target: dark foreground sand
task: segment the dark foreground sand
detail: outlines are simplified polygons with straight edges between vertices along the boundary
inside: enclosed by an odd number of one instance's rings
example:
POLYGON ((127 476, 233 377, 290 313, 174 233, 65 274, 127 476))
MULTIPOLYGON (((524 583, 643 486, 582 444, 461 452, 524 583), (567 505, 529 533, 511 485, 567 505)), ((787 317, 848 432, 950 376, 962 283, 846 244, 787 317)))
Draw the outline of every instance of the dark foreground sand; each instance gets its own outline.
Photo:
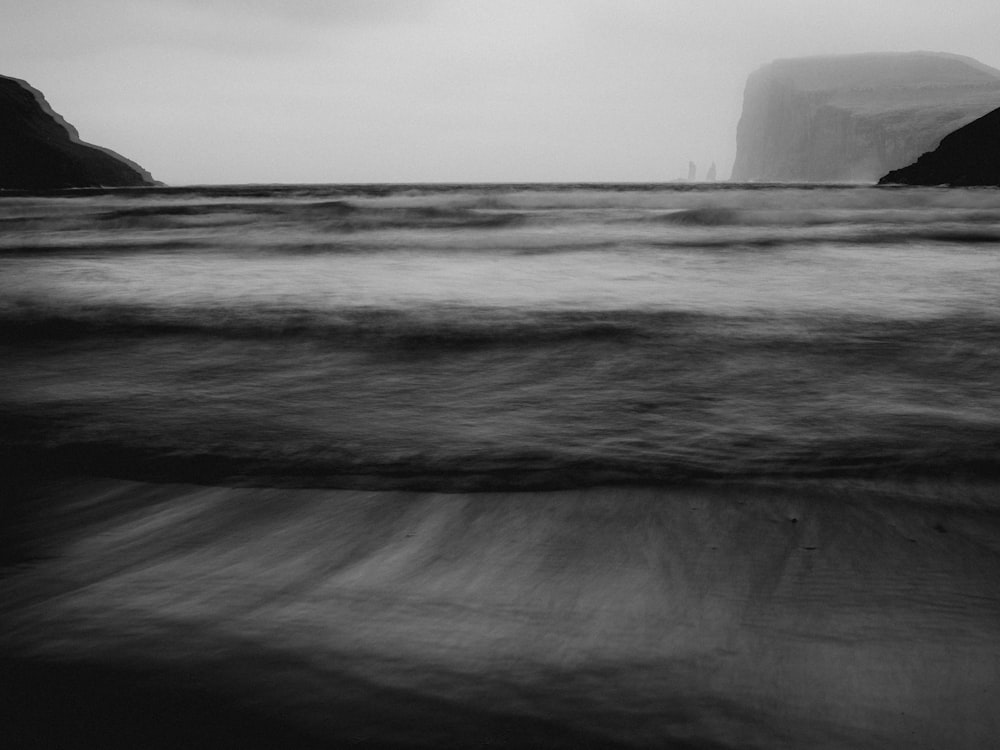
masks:
POLYGON ((225 488, 84 479, 24 483, 18 517, 8 519, 7 566, 0 587, 0 731, 5 747, 310 747, 993 748, 1000 734, 1000 519, 995 485, 836 483, 471 494, 225 488))

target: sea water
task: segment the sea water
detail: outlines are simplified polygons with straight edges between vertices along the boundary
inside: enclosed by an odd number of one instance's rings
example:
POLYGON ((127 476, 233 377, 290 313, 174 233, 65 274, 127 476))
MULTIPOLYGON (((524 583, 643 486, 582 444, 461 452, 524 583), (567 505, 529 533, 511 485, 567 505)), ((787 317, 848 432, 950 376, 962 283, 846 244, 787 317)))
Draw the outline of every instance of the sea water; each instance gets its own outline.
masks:
POLYGON ((22 501, 0 528, 0 703, 0 734, 29 737, 32 747, 250 747, 823 748, 992 748, 1000 731, 1000 492, 1000 194, 995 190, 683 184, 679 185, 404 185, 151 188, 0 196, 0 425, 7 491, 22 501), (247 729, 246 712, 282 720, 276 736, 247 729))
POLYGON ((995 190, 684 184, 678 185, 466 185, 256 186, 67 191, 55 196, 8 195, 0 199, 0 410, 7 444, 21 459, 61 470, 141 478, 295 486, 489 489, 587 486, 602 483, 674 484, 694 478, 995 475, 1000 439, 1000 198, 995 190))

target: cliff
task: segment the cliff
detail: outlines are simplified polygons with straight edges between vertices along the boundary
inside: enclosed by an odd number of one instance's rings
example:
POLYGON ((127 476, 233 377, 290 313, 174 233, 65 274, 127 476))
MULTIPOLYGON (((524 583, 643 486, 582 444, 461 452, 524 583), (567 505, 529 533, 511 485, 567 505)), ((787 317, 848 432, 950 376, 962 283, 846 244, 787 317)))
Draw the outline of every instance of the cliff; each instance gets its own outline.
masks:
POLYGON ((885 173, 912 163, 919 155, 934 148, 943 137, 995 108, 1000 100, 1000 72, 969 58, 941 53, 917 52, 870 54, 778 60, 750 74, 746 87, 743 110, 737 133, 737 153, 731 178, 736 181, 873 182, 885 173))
POLYGON ((0 75, 0 189, 40 190, 79 187, 115 187, 152 185, 157 184, 148 172, 113 151, 82 142, 76 130, 51 109, 41 93, 22 80, 0 75))
POLYGON ((936 149, 921 156, 913 165, 891 172, 878 181, 882 184, 977 186, 1000 186, 1000 107, 943 138, 936 149))

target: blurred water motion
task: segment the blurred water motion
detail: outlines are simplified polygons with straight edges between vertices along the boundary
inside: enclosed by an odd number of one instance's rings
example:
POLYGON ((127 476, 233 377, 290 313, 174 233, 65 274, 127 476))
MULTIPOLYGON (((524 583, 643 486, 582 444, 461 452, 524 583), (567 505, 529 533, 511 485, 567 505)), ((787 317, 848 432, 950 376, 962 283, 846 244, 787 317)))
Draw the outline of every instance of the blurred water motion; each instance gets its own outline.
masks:
POLYGON ((695 476, 822 475, 847 473, 994 473, 1000 436, 1000 311, 1000 211, 994 191, 746 187, 715 189, 505 186, 334 187, 121 190, 56 198, 6 198, 0 205, 0 319, 5 377, 0 403, 8 439, 26 460, 86 465, 116 475, 211 481, 281 481, 298 485, 463 487, 566 486, 610 480, 663 483, 695 476))
POLYGON ((993 706, 1000 700, 1000 380, 1000 207, 997 191, 753 186, 462 186, 296 186, 89 191, 0 199, 0 431, 10 471, 5 575, 0 586, 1 731, 56 748, 90 739, 102 747, 339 746, 398 747, 985 748, 1000 732, 993 706))

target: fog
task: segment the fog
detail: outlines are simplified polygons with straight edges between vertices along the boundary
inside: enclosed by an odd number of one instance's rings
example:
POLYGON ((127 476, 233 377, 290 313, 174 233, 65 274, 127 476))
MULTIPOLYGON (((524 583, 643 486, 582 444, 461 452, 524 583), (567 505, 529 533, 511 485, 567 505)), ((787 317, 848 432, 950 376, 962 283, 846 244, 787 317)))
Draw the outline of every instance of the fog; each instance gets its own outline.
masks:
POLYGON ((946 6, 923 0, 888 0, 874 5, 864 0, 671 0, 549 0, 542 2, 319 0, 96 0, 88 3, 42 0, 30 4, 0 0, 0 73, 26 79, 89 141, 118 150, 167 183, 490 181, 663 181, 684 177, 692 160, 700 179, 714 160, 722 180, 730 175, 744 83, 749 72, 777 57, 925 49, 963 54, 1000 68, 995 32, 1000 26, 1000 5, 993 0, 966 0, 946 6))

